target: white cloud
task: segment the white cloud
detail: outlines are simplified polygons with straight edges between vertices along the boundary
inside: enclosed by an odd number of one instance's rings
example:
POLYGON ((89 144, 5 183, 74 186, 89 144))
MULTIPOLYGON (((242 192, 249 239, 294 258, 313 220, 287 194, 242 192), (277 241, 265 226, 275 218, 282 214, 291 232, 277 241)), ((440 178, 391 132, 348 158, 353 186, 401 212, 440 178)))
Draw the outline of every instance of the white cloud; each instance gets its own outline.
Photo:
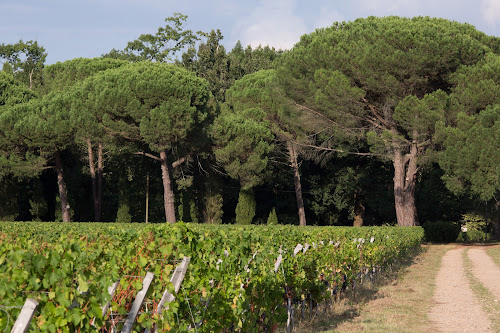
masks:
POLYGON ((500 22, 500 0, 483 0, 481 4, 481 13, 483 18, 489 26, 496 26, 496 24, 500 22))
POLYGON ((419 1, 411 0, 360 0, 360 8, 365 11, 372 12, 372 15, 380 16, 391 15, 396 15, 409 16, 413 13, 418 12, 420 6, 419 1))
POLYGON ((327 27, 331 26, 334 22, 339 22, 346 21, 346 19, 344 15, 335 9, 329 8, 329 6, 325 5, 320 8, 320 9, 316 19, 313 25, 314 29, 319 28, 327 27))
POLYGON ((240 36, 243 45, 250 45, 253 47, 260 45, 269 45, 279 49, 288 49, 298 42, 301 35, 307 32, 307 28, 303 19, 294 13, 297 4, 295 0, 281 0, 269 1, 261 0, 259 5, 252 10, 249 15, 241 20, 237 26, 234 32, 240 36))

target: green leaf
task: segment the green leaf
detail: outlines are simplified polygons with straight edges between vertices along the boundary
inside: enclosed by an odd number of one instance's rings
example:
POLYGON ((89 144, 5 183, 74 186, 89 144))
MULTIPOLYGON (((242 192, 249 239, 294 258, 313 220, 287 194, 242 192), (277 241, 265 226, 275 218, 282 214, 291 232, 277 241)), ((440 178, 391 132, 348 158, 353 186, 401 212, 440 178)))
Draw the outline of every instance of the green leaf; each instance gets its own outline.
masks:
POLYGON ((78 325, 81 321, 81 310, 79 308, 75 308, 74 310, 73 308, 71 315, 72 313, 72 321, 74 325, 78 325))
POLYGON ((145 257, 139 257, 139 263, 140 267, 145 267, 147 265, 148 261, 145 257))
POLYGON ((78 275, 78 288, 80 292, 84 293, 88 291, 89 287, 87 282, 83 278, 81 275, 78 275))

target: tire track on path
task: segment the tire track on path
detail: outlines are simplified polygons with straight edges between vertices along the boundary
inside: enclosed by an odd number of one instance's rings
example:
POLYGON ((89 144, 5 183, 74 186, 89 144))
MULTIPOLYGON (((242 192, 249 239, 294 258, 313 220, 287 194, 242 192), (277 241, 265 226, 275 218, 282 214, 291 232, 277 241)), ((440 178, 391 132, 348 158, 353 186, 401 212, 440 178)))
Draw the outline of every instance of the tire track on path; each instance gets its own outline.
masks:
POLYGON ((471 289, 464 270, 464 265, 462 255, 464 248, 457 248, 448 251, 443 257, 440 269, 436 278, 436 287, 434 297, 436 305, 432 307, 429 313, 429 319, 435 324, 435 328, 440 332, 493 332, 491 323, 471 289))
POLYGON ((500 300, 500 269, 493 261, 489 255, 485 252, 484 248, 473 247, 468 250, 468 259, 472 262, 473 268, 473 273, 476 278, 492 293, 497 300, 500 300))

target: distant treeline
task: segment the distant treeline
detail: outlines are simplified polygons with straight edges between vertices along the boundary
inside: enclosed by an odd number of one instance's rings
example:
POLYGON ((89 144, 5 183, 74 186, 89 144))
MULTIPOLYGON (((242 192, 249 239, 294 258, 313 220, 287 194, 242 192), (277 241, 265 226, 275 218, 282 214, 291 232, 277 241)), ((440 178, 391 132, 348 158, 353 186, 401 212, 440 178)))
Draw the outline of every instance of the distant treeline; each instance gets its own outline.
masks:
POLYGON ((4 64, 0 76, 0 216, 1 220, 161 222, 237 223, 241 224, 362 225, 395 224, 409 226, 440 220, 458 221, 464 213, 477 212, 500 221, 500 38, 486 35, 467 24, 432 18, 373 17, 335 24, 303 36, 291 50, 283 51, 268 47, 243 47, 239 41, 229 53, 221 44, 223 37, 220 31, 194 32, 185 28, 186 15, 175 14, 154 34, 144 34, 123 48, 94 59, 80 58, 45 66, 46 50, 35 41, 0 45, 0 59, 4 64))

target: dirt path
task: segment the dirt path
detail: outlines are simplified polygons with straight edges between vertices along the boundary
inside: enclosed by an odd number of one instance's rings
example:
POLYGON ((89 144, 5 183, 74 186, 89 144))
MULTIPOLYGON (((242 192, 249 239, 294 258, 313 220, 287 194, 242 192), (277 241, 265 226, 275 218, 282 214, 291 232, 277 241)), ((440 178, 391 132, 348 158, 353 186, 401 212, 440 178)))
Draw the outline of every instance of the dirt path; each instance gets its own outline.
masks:
POLYGON ((484 248, 479 248, 475 247, 468 250, 468 256, 471 261, 473 265, 473 272, 475 276, 489 291, 497 300, 500 300, 500 269, 493 261, 489 255, 485 252, 484 248))
MULTIPOLYGON (((436 279, 436 287, 434 297, 436 305, 432 307, 429 314, 429 318, 434 324, 438 332, 493 332, 491 323, 471 289, 465 273, 462 254, 465 249, 462 247, 450 250, 443 256, 442 263, 436 279)), ((477 262, 481 269, 487 269, 482 262, 484 258, 477 262)), ((480 253, 473 251, 472 257, 481 257, 480 253)))
POLYGON ((469 332, 473 333, 500 332, 500 245, 493 244, 468 246, 453 244, 447 245, 426 245, 423 252, 412 260, 412 264, 398 273, 397 277, 389 283, 365 291, 364 301, 358 304, 347 303, 342 307, 338 306, 337 312, 332 315, 333 319, 327 326, 306 332, 325 332, 329 333, 348 332, 383 332, 406 333, 469 332))

